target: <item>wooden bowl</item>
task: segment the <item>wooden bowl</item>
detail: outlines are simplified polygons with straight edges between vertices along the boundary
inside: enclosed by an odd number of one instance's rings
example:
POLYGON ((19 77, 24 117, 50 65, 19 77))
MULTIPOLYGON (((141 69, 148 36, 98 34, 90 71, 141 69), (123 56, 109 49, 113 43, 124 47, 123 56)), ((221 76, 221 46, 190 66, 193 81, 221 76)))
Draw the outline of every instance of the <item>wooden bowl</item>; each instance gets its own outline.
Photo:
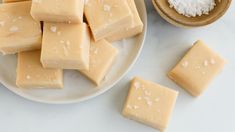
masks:
POLYGON ((174 25, 182 27, 195 27, 204 26, 210 24, 214 22, 220 18, 226 12, 230 5, 232 0, 220 0, 216 0, 216 5, 214 9, 207 15, 198 16, 194 17, 187 17, 176 12, 177 11, 173 8, 170 8, 169 4, 167 0, 152 0, 152 2, 154 6, 158 12, 165 20, 174 25))

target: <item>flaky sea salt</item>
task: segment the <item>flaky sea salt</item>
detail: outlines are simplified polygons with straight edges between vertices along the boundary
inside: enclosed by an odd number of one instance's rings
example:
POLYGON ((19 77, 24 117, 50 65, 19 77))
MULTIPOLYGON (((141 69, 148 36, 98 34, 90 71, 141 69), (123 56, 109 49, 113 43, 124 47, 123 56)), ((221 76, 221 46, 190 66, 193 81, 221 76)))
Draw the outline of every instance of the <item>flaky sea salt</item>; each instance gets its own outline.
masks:
POLYGON ((188 67, 189 64, 188 61, 184 61, 181 65, 183 65, 181 66, 185 68, 188 67))
POLYGON ((170 7, 175 9, 178 13, 188 17, 193 17, 200 16, 204 14, 209 14, 210 11, 213 10, 216 5, 215 0, 168 0, 168 2, 170 5, 170 7))
POLYGON ((27 74, 26 79, 30 79, 31 77, 32 76, 28 75, 27 74))
POLYGON ((139 97, 136 99, 141 100, 142 100, 142 97, 139 97))
POLYGON ((104 11, 110 11, 111 9, 111 7, 109 5, 105 4, 104 7, 104 11))
POLYGON ((204 62, 204 66, 208 66, 208 61, 206 59, 204 62))
POLYGON ((139 82, 135 82, 134 85, 134 86, 136 89, 140 88, 140 83, 139 82))
POLYGON ((214 59, 210 59, 210 63, 213 64, 215 64, 216 63, 214 59))
POLYGON ((134 109, 138 109, 140 107, 136 105, 133 106, 134 109))
POLYGON ((51 26, 50 29, 52 32, 56 32, 57 31, 57 27, 55 26, 51 26))
POLYGON ((20 29, 19 28, 15 26, 11 26, 13 27, 10 27, 9 31, 12 32, 16 32, 20 29))

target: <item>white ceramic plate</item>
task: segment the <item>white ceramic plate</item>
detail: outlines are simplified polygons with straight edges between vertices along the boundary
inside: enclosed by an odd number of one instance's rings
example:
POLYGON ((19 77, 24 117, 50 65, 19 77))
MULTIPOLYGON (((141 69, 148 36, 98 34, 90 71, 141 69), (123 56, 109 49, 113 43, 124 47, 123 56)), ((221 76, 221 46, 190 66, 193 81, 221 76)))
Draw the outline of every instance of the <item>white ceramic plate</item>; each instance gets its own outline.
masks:
POLYGON ((114 43, 114 44, 119 50, 119 55, 113 66, 110 71, 105 78, 103 83, 101 86, 97 87, 90 81, 82 75, 77 71, 73 70, 65 70, 64 79, 64 89, 60 90, 61 89, 22 89, 18 88, 15 84, 16 76, 16 66, 17 60, 15 55, 5 56, 0 56, 0 82, 7 88, 18 95, 30 100, 38 102, 53 104, 63 104, 74 103, 84 101, 97 96, 103 93, 113 87, 127 72, 132 66, 135 62, 139 55, 141 51, 143 46, 147 28, 147 16, 146 11, 145 4, 143 0, 135 0, 140 16, 144 24, 144 29, 143 33, 133 38, 132 38, 114 43))

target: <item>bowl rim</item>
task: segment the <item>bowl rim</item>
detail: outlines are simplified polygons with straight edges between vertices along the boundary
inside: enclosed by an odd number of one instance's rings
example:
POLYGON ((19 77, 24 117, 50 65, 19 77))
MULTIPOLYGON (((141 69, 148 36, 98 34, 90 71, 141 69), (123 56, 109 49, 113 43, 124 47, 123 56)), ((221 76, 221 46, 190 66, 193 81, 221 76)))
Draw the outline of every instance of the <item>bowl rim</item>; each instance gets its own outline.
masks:
POLYGON ((123 74, 116 79, 111 85, 105 87, 98 91, 93 94, 76 99, 72 100, 58 101, 49 100, 45 100, 31 96, 22 92, 19 92, 10 88, 11 86, 4 81, 4 80, 0 75, 0 83, 9 90, 17 95, 26 99, 30 101, 35 102, 47 104, 52 104, 56 105, 65 104, 71 104, 83 102, 98 96, 99 95, 103 94, 112 88, 129 72, 136 62, 140 55, 144 45, 146 37, 147 31, 147 14, 146 5, 144 1, 140 0, 143 10, 143 18, 142 20, 144 24, 143 33, 143 37, 140 42, 141 44, 137 53, 132 62, 123 74))
POLYGON ((166 21, 169 21, 167 22, 171 21, 170 23, 177 26, 184 27, 196 27, 205 26, 211 24, 216 21, 224 15, 229 8, 231 4, 232 0, 227 0, 227 2, 226 7, 221 10, 217 13, 218 14, 214 16, 209 19, 206 19, 202 21, 190 22, 184 21, 180 21, 182 20, 175 18, 177 17, 173 17, 166 13, 164 9, 162 9, 162 8, 157 1, 158 0, 152 0, 152 4, 153 3, 156 10, 161 13, 161 17, 163 15, 164 17, 162 18, 166 19, 170 19, 166 21))
POLYGON ((155 2, 155 0, 152 0, 152 2, 154 6, 154 7, 160 16, 169 23, 178 27, 188 28, 187 27, 187 26, 181 24, 176 22, 175 21, 171 19, 162 12, 158 7, 155 2))

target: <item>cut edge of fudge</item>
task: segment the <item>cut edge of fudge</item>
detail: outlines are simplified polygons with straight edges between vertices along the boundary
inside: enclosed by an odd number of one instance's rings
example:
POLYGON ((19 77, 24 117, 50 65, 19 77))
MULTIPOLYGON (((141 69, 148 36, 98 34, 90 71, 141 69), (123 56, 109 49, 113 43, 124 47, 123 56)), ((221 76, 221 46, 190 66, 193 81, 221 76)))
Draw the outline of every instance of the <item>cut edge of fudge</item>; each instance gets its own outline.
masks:
POLYGON ((112 26, 107 27, 109 28, 104 28, 108 31, 103 32, 102 30, 104 29, 100 29, 96 31, 92 30, 92 27, 90 26, 91 27, 92 35, 95 41, 102 40, 100 39, 105 39, 108 35, 113 33, 118 30, 114 30, 114 32, 112 29, 113 25, 120 25, 124 26, 126 25, 128 27, 127 25, 130 25, 128 24, 126 24, 127 19, 128 21, 131 20, 131 16, 128 17, 126 17, 121 20, 118 22, 114 24, 112 24, 112 26))
POLYGON ((15 42, 15 45, 6 45, 0 46, 0 51, 1 55, 15 54, 21 52, 25 51, 29 51, 34 50, 41 49, 41 43, 42 43, 41 41, 42 37, 40 36, 41 37, 36 37, 32 39, 27 39, 32 41, 34 42, 23 42, 27 40, 25 39, 16 39, 19 41, 15 42))
POLYGON ((142 21, 141 19, 138 11, 134 0, 128 0, 128 4, 131 10, 132 14, 132 25, 129 27, 124 29, 120 29, 120 30, 111 34, 106 37, 107 40, 111 42, 116 41, 127 38, 133 37, 139 34, 144 31, 143 30, 144 26, 142 21))
POLYGON ((122 16, 122 17, 119 21, 111 23, 111 24, 105 26, 107 27, 99 26, 98 28, 96 24, 96 26, 90 22, 92 21, 90 17, 87 17, 91 14, 88 14, 86 10, 87 10, 86 6, 85 4, 84 12, 86 19, 90 27, 92 35, 94 40, 97 41, 103 39, 104 39, 111 34, 114 33, 120 29, 120 28, 127 27, 131 26, 132 22, 131 22, 132 20, 132 16, 131 9, 129 7, 127 2, 125 0, 126 6, 127 4, 128 12, 124 15, 126 16, 122 16), (113 28, 115 25, 116 29, 114 31, 113 28), (130 22, 130 23, 127 23, 127 21, 130 22))
MULTIPOLYGON (((88 73, 87 72, 86 70, 80 70, 80 71, 83 75, 94 83, 98 86, 99 86, 103 83, 102 82, 110 69, 112 68, 112 66, 117 58, 118 52, 119 52, 118 49, 113 46, 112 45, 112 44, 108 42, 108 41, 104 39, 97 41, 96 41, 92 39, 91 40, 91 47, 92 45, 92 44, 97 43, 95 44, 99 43, 103 43, 102 42, 107 44, 108 46, 109 44, 110 49, 112 49, 115 54, 113 56, 112 54, 111 63, 107 64, 106 65, 107 69, 102 69, 104 74, 103 76, 103 74, 96 78, 100 78, 97 80, 94 78, 88 73)), ((90 59, 90 63, 92 60, 93 59, 90 59)), ((91 55, 91 50, 90 53, 91 55)), ((90 65, 89 67, 91 67, 90 65)))

